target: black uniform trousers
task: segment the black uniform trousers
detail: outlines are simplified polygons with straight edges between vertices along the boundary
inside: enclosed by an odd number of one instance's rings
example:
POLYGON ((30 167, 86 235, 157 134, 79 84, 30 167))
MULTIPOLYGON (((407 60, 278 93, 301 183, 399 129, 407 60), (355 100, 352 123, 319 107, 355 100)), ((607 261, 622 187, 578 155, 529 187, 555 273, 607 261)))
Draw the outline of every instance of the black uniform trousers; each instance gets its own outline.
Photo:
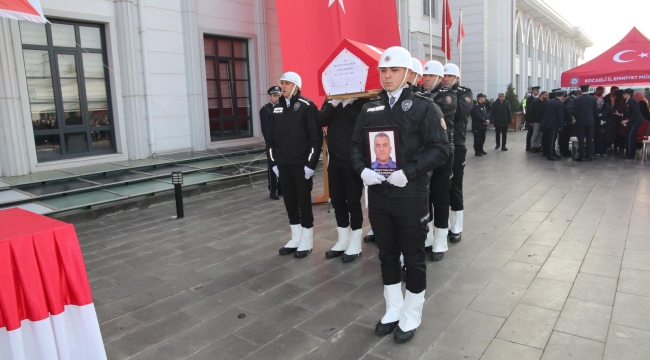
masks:
POLYGON ((526 128, 527 126, 526 145, 526 149, 529 150, 531 149, 531 142, 534 131, 534 127, 532 126, 532 122, 529 124, 527 121, 525 124, 526 128))
POLYGON ((557 130, 552 130, 544 127, 543 132, 543 140, 545 151, 545 155, 549 157, 557 157, 556 144, 557 139, 559 131, 557 130))
POLYGON ((362 228, 363 218, 361 199, 363 191, 363 184, 361 178, 355 174, 348 160, 348 166, 333 166, 331 164, 328 168, 328 177, 331 203, 334 208, 336 221, 338 227, 346 228, 350 225, 352 230, 357 230, 362 228))
POLYGON ((450 193, 452 181, 451 179, 453 171, 455 152, 452 152, 447 162, 442 166, 433 170, 432 176, 430 181, 429 204, 429 212, 428 221, 433 220, 434 226, 437 228, 444 229, 448 228, 449 224, 450 193))
POLYGON ((272 169, 270 156, 268 147, 266 153, 267 154, 268 166, 267 178, 268 184, 268 190, 271 192, 279 192, 278 183, 278 179, 272 169))
POLYGON ((383 285, 391 285, 400 283, 402 279, 402 267, 399 254, 403 254, 406 271, 405 279, 406 289, 412 293, 417 294, 426 289, 425 243, 428 230, 427 223, 428 201, 425 197, 403 198, 390 198, 369 189, 369 198, 368 215, 375 237, 375 241, 379 251, 379 258, 381 262, 383 285))
POLYGON ((278 165, 280 185, 283 191, 283 197, 288 216, 291 225, 301 224, 305 228, 312 228, 314 220, 312 210, 312 206, 311 193, 313 185, 313 177, 306 181, 305 177, 304 166, 294 165, 278 165))
POLYGON ((483 147, 485 142, 486 136, 486 129, 479 129, 477 130, 473 130, 474 138, 474 149, 475 153, 482 154, 484 151, 483 147))
POLYGON ((464 146, 455 145, 453 160, 453 175, 451 180, 450 203, 451 211, 459 211, 464 210, 463 199, 463 185, 464 169, 466 160, 467 148, 464 146))
POLYGON ((593 132, 594 126, 578 126, 577 132, 578 136, 579 150, 579 158, 585 153, 585 136, 586 138, 586 157, 588 158, 592 157, 593 147, 593 132))
POLYGON ((573 131, 573 125, 574 124, 570 123, 564 125, 564 128, 560 136, 560 150, 563 155, 567 155, 571 153, 570 146, 569 148, 570 139, 572 135, 573 131))
POLYGON ((495 127, 496 141, 496 147, 501 147, 501 146, 505 148, 507 139, 508 126, 503 126, 505 127, 495 127))
POLYGON ((629 156, 635 155, 636 151, 636 140, 638 129, 640 125, 638 124, 632 124, 628 123, 627 125, 628 129, 626 140, 627 148, 626 155, 629 156))

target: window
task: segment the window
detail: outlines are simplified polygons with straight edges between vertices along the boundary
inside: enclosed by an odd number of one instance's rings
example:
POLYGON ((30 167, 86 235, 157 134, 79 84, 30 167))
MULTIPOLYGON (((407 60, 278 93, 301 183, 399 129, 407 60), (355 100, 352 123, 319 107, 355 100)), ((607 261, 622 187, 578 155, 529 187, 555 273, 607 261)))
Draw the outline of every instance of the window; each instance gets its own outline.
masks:
POLYGON ((44 25, 28 22, 20 22, 21 37, 31 112, 31 117, 35 140, 37 160, 41 162, 70 158, 104 154, 116 152, 113 118, 109 87, 104 26, 99 24, 52 20, 51 24, 44 25))
POLYGON ((426 16, 431 16, 436 19, 435 13, 436 15, 436 4, 435 0, 423 0, 423 15, 426 16), (433 13, 433 15, 431 15, 431 10, 433 13))
POLYGON ((516 54, 519 55, 521 54, 521 31, 520 27, 517 27, 516 36, 516 54))
POLYGON ((248 50, 248 40, 211 36, 205 36, 204 41, 209 120, 211 141, 216 141, 248 137, 252 137, 251 99, 248 50))

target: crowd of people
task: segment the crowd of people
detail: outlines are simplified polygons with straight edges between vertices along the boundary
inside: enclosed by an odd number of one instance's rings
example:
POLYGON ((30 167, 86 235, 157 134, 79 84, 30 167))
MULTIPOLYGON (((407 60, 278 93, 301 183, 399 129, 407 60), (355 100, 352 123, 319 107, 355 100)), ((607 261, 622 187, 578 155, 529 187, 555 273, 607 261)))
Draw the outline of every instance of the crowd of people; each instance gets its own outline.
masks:
POLYGON ((536 153, 540 152, 549 160, 554 161, 573 156, 570 146, 572 136, 578 139, 578 154, 574 161, 593 161, 593 156, 607 156, 610 148, 613 154, 623 150, 626 159, 635 159, 637 144, 637 135, 642 124, 646 121, 650 121, 650 112, 648 108, 650 89, 646 88, 643 93, 637 92, 630 88, 622 90, 614 85, 607 95, 603 86, 599 86, 594 93, 589 93, 589 85, 584 85, 580 89, 569 92, 561 89, 540 92, 540 86, 535 86, 525 100, 525 126, 527 130, 526 151, 536 153), (556 148, 556 143, 560 150, 558 155, 556 148))
POLYGON ((328 175, 331 202, 335 210, 338 238, 334 246, 324 254, 328 258, 341 257, 344 263, 353 262, 361 256, 362 241, 374 241, 379 249, 386 311, 375 327, 375 332, 380 335, 393 334, 395 342, 402 343, 411 340, 421 322, 426 286, 426 256, 432 261, 442 261, 449 242, 461 242, 463 226, 463 197, 462 186, 466 152, 465 142, 468 117, 474 103, 471 89, 459 85, 460 75, 459 66, 432 61, 423 64, 402 47, 392 47, 382 52, 378 67, 383 90, 378 97, 370 99, 352 98, 327 100, 319 110, 313 102, 301 95, 302 78, 294 72, 286 72, 280 79, 280 86, 271 87, 268 92, 270 101, 260 111, 263 133, 267 146, 270 197, 277 200, 281 188, 291 231, 291 237, 278 253, 304 259, 312 252, 314 239, 314 219, 311 206, 311 194, 314 173, 319 159, 322 140, 322 128, 327 127, 328 175), (365 187, 371 232, 362 239, 363 214, 361 202, 365 187), (401 282, 406 283, 406 294, 402 293, 401 282))

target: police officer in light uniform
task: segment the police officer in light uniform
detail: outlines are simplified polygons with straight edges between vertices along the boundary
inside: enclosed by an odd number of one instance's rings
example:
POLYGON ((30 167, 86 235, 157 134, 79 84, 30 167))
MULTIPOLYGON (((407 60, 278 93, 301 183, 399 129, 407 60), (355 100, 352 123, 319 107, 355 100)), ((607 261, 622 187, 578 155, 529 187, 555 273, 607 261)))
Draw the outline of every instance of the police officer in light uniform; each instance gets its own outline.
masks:
POLYGON ((384 89, 377 98, 364 106, 357 121, 351 143, 351 160, 354 168, 368 188, 369 219, 374 230, 381 263, 386 312, 374 329, 378 335, 387 335, 395 330, 394 338, 397 343, 409 341, 420 324, 426 284, 426 270, 424 244, 427 232, 428 204, 427 196, 431 171, 445 164, 449 156, 449 144, 442 113, 425 94, 414 93, 407 83, 407 77, 412 65, 410 53, 402 47, 391 47, 382 53, 379 64, 380 79, 384 89), (365 154, 368 144, 366 128, 380 126, 397 126, 396 143, 399 153, 399 169, 386 178, 370 168, 370 161, 365 154), (406 295, 402 295, 401 287, 402 273, 399 253, 403 253, 406 266, 406 295))
POLYGON ((342 262, 347 263, 351 262, 361 255, 363 216, 361 202, 361 198, 363 191, 363 184, 361 178, 355 173, 350 161, 350 141, 356 121, 364 104, 369 101, 365 99, 351 99, 335 100, 326 100, 316 118, 316 122, 319 127, 328 127, 327 133, 329 158, 328 175, 331 202, 334 208, 337 225, 338 240, 334 247, 325 254, 327 258, 334 258, 342 255, 342 262))
MULTIPOLYGON (((260 109, 260 122, 262 133, 266 144, 268 144, 270 125, 270 118, 273 111, 273 108, 279 101, 281 90, 280 86, 273 86, 267 90, 269 98, 269 102, 260 109)), ((278 179, 272 169, 272 163, 269 156, 268 145, 267 147, 268 173, 267 172, 268 185, 268 189, 270 192, 270 198, 274 200, 279 200, 278 179)))
POLYGON ((451 180, 450 201, 449 226, 449 231, 448 240, 453 243, 460 242, 463 230, 464 216, 463 182, 467 151, 466 144, 466 132, 469 115, 473 108, 474 104, 472 90, 468 87, 460 85, 460 71, 457 65, 450 63, 445 66, 445 74, 449 77, 449 81, 453 81, 452 90, 455 93, 457 101, 457 108, 454 118, 454 132, 453 141, 454 145, 453 176, 451 180))
MULTIPOLYGON (((432 238, 431 261, 441 261, 448 248, 449 217, 451 180, 453 173, 454 154, 455 150, 453 141, 454 133, 454 119, 457 109, 457 98, 451 87, 453 86, 455 80, 455 76, 449 76, 446 65, 443 69, 443 76, 442 80, 431 92, 431 96, 433 100, 440 108, 443 113, 445 122, 445 126, 450 144, 450 153, 448 161, 442 166, 433 171, 430 183, 429 207, 430 211, 429 219, 430 223, 428 239, 432 238)), ((437 65, 432 68, 439 70, 437 65)), ((429 252, 429 246, 425 249, 429 252)))
POLYGON ((302 97, 300 91, 302 83, 299 75, 293 71, 283 74, 280 80, 282 95, 280 100, 274 107, 271 116, 268 145, 274 172, 278 175, 283 194, 284 202, 289 218, 292 236, 290 241, 278 251, 283 255, 294 253, 295 258, 303 258, 313 251, 313 216, 311 204, 311 192, 313 184, 313 176, 319 159, 321 146, 320 141, 321 137, 315 121, 318 109, 309 99, 302 97))

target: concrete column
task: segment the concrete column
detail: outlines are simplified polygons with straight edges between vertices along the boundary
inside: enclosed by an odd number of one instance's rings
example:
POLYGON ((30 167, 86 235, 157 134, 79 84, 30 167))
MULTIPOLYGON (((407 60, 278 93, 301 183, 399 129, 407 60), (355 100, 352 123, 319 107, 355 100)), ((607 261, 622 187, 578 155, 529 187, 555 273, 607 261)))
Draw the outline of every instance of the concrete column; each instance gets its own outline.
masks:
POLYGON ((205 107, 203 90, 204 80, 201 70, 201 64, 204 60, 201 55, 200 46, 201 37, 198 27, 197 0, 182 0, 181 4, 183 31, 185 69, 186 75, 187 97, 191 144, 193 150, 198 151, 207 149, 207 138, 206 121, 204 107, 205 107))
POLYGON ((258 93, 260 101, 260 105, 266 103, 267 92, 270 85, 270 78, 268 56, 268 34, 267 29, 268 25, 267 16, 267 0, 257 0, 255 3, 255 18, 257 42, 256 47, 257 54, 256 58, 257 62, 258 79, 258 93))
POLYGON ((0 18, 0 149, 0 176, 18 176, 30 173, 30 163, 27 136, 33 136, 32 131, 26 128, 30 114, 25 114, 22 106, 19 83, 20 77, 26 75, 17 73, 18 68, 15 55, 17 51, 21 51, 20 43, 14 44, 12 34, 18 30, 15 20, 0 18))
POLYGON ((142 60, 140 51, 138 13, 137 4, 130 0, 115 0, 117 29, 117 46, 120 58, 120 68, 118 72, 121 79, 122 91, 122 99, 124 106, 124 120, 129 159, 142 159, 151 156, 148 144, 148 131, 145 113, 145 103, 144 88, 141 69, 142 60))

